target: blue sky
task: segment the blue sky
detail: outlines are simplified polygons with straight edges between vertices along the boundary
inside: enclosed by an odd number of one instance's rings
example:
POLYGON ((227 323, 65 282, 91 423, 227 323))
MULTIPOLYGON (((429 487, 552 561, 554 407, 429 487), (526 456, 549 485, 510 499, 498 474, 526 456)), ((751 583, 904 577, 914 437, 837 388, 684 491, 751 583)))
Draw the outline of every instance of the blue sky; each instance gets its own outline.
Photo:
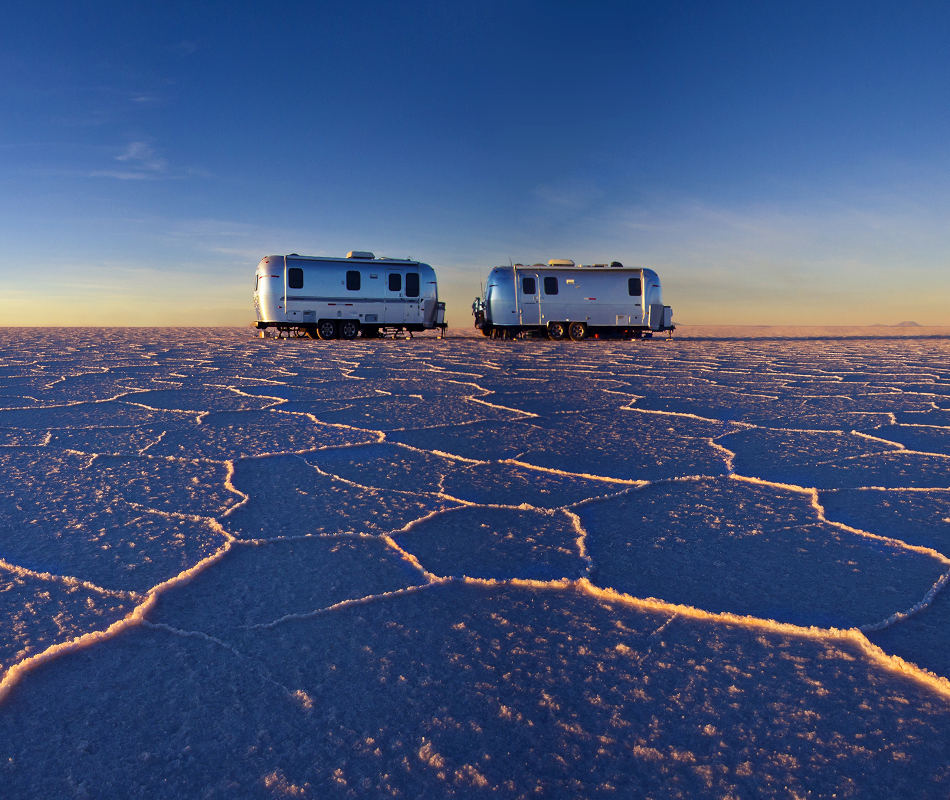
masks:
POLYGON ((758 3, 514 2, 21 3, 7 10, 0 40, 0 278, 0 324, 247 324, 254 266, 267 253, 343 254, 352 248, 423 260, 436 266, 452 325, 469 325, 469 303, 494 264, 568 257, 584 263, 611 260, 655 266, 678 321, 689 323, 950 323, 950 5, 943 3, 758 3))

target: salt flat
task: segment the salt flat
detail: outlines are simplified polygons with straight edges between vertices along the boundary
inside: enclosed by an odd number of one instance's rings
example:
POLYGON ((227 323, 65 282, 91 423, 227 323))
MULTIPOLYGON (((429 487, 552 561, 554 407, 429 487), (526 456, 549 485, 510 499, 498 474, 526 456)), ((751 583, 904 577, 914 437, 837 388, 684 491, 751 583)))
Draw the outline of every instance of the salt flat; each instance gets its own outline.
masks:
POLYGON ((259 339, 248 329, 0 330, 0 784, 2 797, 776 797, 945 798, 950 795, 950 362, 950 331, 900 330, 689 329, 674 341, 496 342, 469 335, 343 342, 259 339))

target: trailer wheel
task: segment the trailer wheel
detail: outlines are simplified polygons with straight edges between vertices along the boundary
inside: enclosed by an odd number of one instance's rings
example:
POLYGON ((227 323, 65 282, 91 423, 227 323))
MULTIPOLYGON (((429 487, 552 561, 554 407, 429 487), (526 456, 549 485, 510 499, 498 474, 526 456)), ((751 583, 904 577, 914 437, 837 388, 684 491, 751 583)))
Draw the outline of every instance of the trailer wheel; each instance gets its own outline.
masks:
POLYGON ((561 340, 565 337, 566 331, 564 323, 560 322, 552 322, 548 324, 547 333, 550 340, 561 340))
POLYGON ((359 323, 353 320, 345 320, 340 323, 340 335, 342 339, 349 340, 357 337, 359 330, 359 323))
POLYGON ((320 339, 325 340, 335 339, 337 335, 337 329, 336 322, 332 320, 321 320, 318 325, 317 332, 320 339))
POLYGON ((581 322, 573 322, 569 324, 568 333, 571 340, 575 341, 579 341, 585 338, 586 334, 586 325, 581 322))

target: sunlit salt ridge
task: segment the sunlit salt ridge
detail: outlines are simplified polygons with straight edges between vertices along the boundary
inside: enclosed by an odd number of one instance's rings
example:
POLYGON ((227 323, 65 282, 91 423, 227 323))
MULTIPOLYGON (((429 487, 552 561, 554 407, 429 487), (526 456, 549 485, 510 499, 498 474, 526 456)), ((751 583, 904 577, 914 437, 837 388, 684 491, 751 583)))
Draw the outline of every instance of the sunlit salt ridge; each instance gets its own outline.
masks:
POLYGON ((7 621, 0 642, 0 740, 14 742, 4 776, 19 797, 168 791, 198 794, 444 796, 448 794, 565 795, 742 796, 765 787, 871 796, 946 797, 950 710, 950 374, 947 339, 789 341, 495 342, 473 338, 338 342, 255 340, 248 331, 6 331, 0 346, 0 607, 7 621), (110 729, 121 722, 130 735, 116 743, 110 729))

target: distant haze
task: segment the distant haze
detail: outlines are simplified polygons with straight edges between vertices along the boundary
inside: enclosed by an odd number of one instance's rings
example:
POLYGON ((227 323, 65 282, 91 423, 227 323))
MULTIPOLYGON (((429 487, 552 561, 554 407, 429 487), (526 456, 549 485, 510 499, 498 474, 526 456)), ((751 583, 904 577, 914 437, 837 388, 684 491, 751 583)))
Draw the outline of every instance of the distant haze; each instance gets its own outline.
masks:
POLYGON ((117 3, 11 7, 3 20, 11 35, 0 53, 4 125, 0 137, 1 325, 245 325, 250 319, 254 265, 267 254, 343 255, 352 248, 425 261, 437 268, 450 325, 468 326, 470 304, 492 265, 557 258, 654 266, 675 319, 701 324, 950 324, 950 117, 940 109, 950 90, 950 5, 630 3, 611 0, 586 6, 560 2, 384 3, 331 1, 318 4, 289 2, 274 10, 221 3, 179 7, 117 3))

